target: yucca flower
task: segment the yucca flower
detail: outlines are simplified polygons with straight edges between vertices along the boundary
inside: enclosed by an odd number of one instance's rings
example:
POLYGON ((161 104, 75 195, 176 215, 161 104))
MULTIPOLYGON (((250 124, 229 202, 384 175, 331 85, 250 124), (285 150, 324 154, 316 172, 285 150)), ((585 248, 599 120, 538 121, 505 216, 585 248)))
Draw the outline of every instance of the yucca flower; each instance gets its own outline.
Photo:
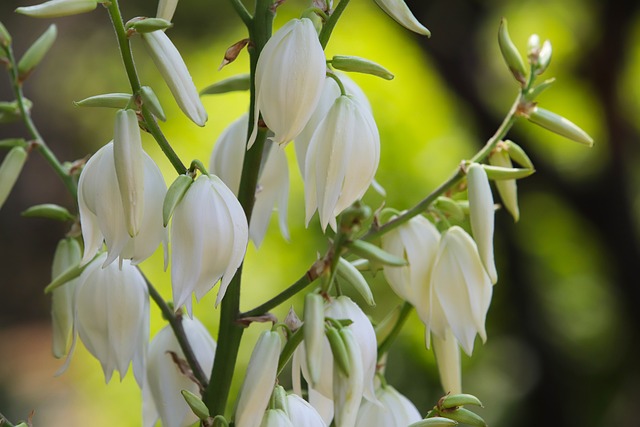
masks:
MULTIPOLYGON (((197 420, 181 394, 181 390, 187 390, 194 393, 198 393, 198 386, 181 372, 173 360, 169 352, 175 353, 179 358, 184 359, 184 355, 172 329, 168 324, 155 336, 149 345, 146 368, 146 378, 142 392, 143 398, 143 427, 153 427, 160 418, 164 427, 187 427, 193 425, 197 420)), ((182 317, 181 321, 186 337, 201 368, 207 375, 211 372, 216 348, 215 342, 201 322, 195 318, 182 317)))
POLYGON ((318 210, 322 230, 326 229, 327 223, 336 230, 336 216, 353 203, 361 198, 372 183, 380 159, 380 139, 377 127, 370 111, 351 97, 343 95, 337 98, 325 117, 317 127, 311 139, 305 161, 305 201, 307 225, 316 210, 318 210))
MULTIPOLYGON (((287 212, 289 188, 289 176, 287 159, 281 147, 276 144, 270 144, 263 154, 268 157, 261 167, 252 215, 249 225, 249 235, 254 244, 259 247, 266 233, 272 213, 277 205, 280 231, 283 237, 288 240, 287 212)), ((246 151, 246 143, 248 123, 248 115, 244 114, 225 129, 216 142, 210 160, 210 173, 217 175, 237 196, 239 189, 244 158, 246 151)))
POLYGON ((296 427, 326 427, 326 424, 320 415, 313 406, 295 393, 291 393, 286 396, 287 414, 291 424, 296 427))
POLYGON ((469 216, 474 239, 477 245, 479 254, 483 264, 493 284, 497 282, 498 278, 494 260, 493 241, 495 214, 493 197, 487 174, 481 165, 474 163, 468 169, 467 173, 469 208, 470 212, 469 216))
POLYGON ((406 4, 404 0, 375 0, 379 7, 387 13, 393 19, 406 28, 421 35, 430 36, 430 31, 417 20, 406 4))
MULTIPOLYGON (((144 375, 145 359, 149 333, 149 299, 146 283, 141 273, 126 259, 119 265, 113 263, 103 267, 107 254, 102 254, 90 263, 79 277, 74 302, 74 327, 88 351, 101 362, 106 382, 110 381, 114 370, 119 371, 121 379, 125 376, 131 363, 136 381, 142 386, 144 375)), ((72 357, 72 349, 68 357, 72 357)))
POLYGON ((305 18, 290 20, 270 38, 261 51, 256 67, 255 84, 256 88, 255 119, 252 135, 249 139, 249 149, 257 137, 259 113, 265 123, 274 133, 273 141, 282 144, 290 142, 301 132, 311 116, 321 96, 326 70, 326 62, 324 53, 314 26, 311 20, 305 18))
MULTIPOLYGON (((60 358, 66 355, 70 345, 72 337, 73 321, 73 297, 79 280, 77 278, 68 282, 61 287, 57 288, 52 291, 52 307, 51 311, 52 319, 52 334, 53 338, 52 347, 53 357, 60 358)), ((52 279, 54 279, 70 268, 79 264, 81 257, 81 249, 79 243, 74 238, 64 238, 57 245, 52 264, 52 279)))
POLYGON ((268 409, 265 414, 259 427, 299 427, 293 425, 287 415, 286 412, 280 409, 268 409))
POLYGON ((153 254, 160 243, 166 242, 167 234, 163 225, 162 212, 163 199, 166 193, 166 185, 159 169, 155 163, 146 153, 142 153, 144 194, 142 198, 144 207, 137 234, 132 237, 127 226, 127 219, 131 215, 126 213, 123 204, 123 195, 117 178, 114 143, 110 142, 95 153, 82 170, 78 184, 78 201, 84 248, 82 263, 87 263, 97 254, 104 241, 107 246, 108 256, 105 260, 105 265, 112 263, 116 258, 129 259, 135 264, 141 262, 153 254))
POLYGON ((381 385, 376 392, 376 396, 378 399, 378 403, 363 400, 358 412, 357 419, 355 427, 405 427, 422 419, 422 417, 413 403, 403 395, 390 385, 381 385))
POLYGON ((196 298, 200 300, 220 279, 221 282, 216 301, 217 306, 224 296, 228 285, 244 258, 248 240, 248 225, 243 209, 231 190, 216 175, 200 175, 192 184, 174 210, 171 234, 172 247, 171 260, 172 267, 171 274, 174 300, 176 308, 186 304, 187 310, 191 314, 191 294, 195 293, 196 298))

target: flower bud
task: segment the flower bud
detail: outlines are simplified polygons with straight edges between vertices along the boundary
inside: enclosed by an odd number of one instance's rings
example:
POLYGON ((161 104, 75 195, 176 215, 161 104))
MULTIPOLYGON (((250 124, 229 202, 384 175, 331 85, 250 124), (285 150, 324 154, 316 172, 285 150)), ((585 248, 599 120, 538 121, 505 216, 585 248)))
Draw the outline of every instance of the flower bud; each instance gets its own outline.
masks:
POLYGON ((431 32, 418 21, 406 4, 404 0, 375 0, 378 6, 397 22, 406 28, 416 33, 430 37, 431 32))
POLYGON ((136 114, 133 110, 126 110, 119 110, 116 114, 113 148, 116 175, 120 192, 121 199, 124 210, 124 218, 128 233, 132 238, 139 234, 144 211, 144 153, 142 147, 141 137, 136 114))
POLYGON ((479 255, 490 278, 492 283, 496 283, 498 278, 494 260, 493 247, 493 241, 495 214, 493 198, 487 174, 481 165, 474 163, 468 169, 467 174, 471 229, 478 248, 479 255))
POLYGON ((163 31, 167 29, 172 27, 173 25, 170 21, 160 18, 134 18, 125 25, 126 30, 135 30, 135 32, 142 34, 160 30, 163 31))
POLYGON ((503 18, 501 21, 498 34, 498 42, 503 57, 508 67, 515 79, 523 85, 526 84, 526 69, 520 53, 510 38, 507 27, 507 21, 503 18))
POLYGON ((363 400, 360 406, 355 427, 405 427, 414 422, 419 421, 422 417, 413 403, 391 386, 386 385, 378 388, 376 393, 379 403, 375 403, 363 400))
POLYGON ((333 396, 335 412, 334 417, 335 425, 343 427, 354 427, 358 413, 358 409, 363 396, 364 378, 364 372, 363 367, 360 362, 362 357, 360 352, 360 348, 351 330, 343 327, 340 331, 340 335, 345 346, 350 368, 347 375, 341 369, 333 369, 333 396))
POLYGON ((447 418, 441 417, 431 417, 419 421, 412 424, 407 427, 450 427, 457 426, 458 422, 447 418))
POLYGON ((542 108, 536 106, 528 115, 528 120, 557 134, 590 147, 593 145, 594 141, 587 133, 572 122, 557 114, 542 108))
POLYGON ((14 186, 21 172, 27 157, 27 153, 25 149, 19 146, 16 146, 9 151, 0 165, 0 208, 2 207, 14 186))
POLYGON ((458 408, 457 410, 445 413, 446 417, 458 422, 468 425, 478 427, 486 427, 487 425, 485 421, 478 415, 473 412, 468 410, 464 408, 458 408))
POLYGON ((217 306, 224 296, 228 285, 243 260, 248 241, 248 227, 245 215, 241 205, 228 187, 216 175, 201 175, 193 183, 174 210, 171 237, 173 249, 171 255, 173 297, 176 307, 185 305, 191 314, 191 294, 195 293, 197 299, 201 298, 221 279, 221 283, 216 301, 217 306))
POLYGON ((341 56, 335 55, 330 61, 332 66, 337 69, 342 71, 363 73, 373 75, 387 80, 391 80, 395 77, 389 70, 374 62, 363 58, 352 56, 341 56))
POLYGON ((142 86, 140 93, 143 103, 155 117, 162 121, 166 121, 166 117, 160 102, 152 88, 148 86, 142 86))
POLYGON ((209 95, 226 93, 236 91, 248 91, 250 88, 250 74, 239 74, 220 81, 209 86, 208 86, 200 91, 200 95, 209 95))
POLYGON ((193 184, 193 179, 187 175, 179 175, 171 185, 167 191, 163 204, 163 226, 167 226, 175 208, 182 199, 189 188, 193 184))
POLYGON ((79 101, 74 101, 74 106, 85 107, 102 107, 122 109, 126 108, 131 101, 132 95, 127 93, 107 93, 109 94, 104 94, 92 96, 79 101))
MULTIPOLYGON (((265 414, 259 427, 294 427, 284 411, 280 409, 268 409, 265 414)), ((240 424, 237 425, 240 427, 240 424)))
POLYGON ((141 34, 148 51, 154 62, 168 86, 180 108, 193 122, 199 126, 204 126, 207 120, 207 113, 202 104, 192 79, 186 66, 180 54, 166 34, 162 31, 153 31, 153 32, 141 34))
MULTIPOLYGON (((519 213, 517 189, 517 184, 515 179, 507 179, 505 180, 499 180, 495 181, 495 184, 503 204, 507 210, 512 216, 516 223, 519 219, 519 213)), ((498 149, 489 156, 489 163, 496 166, 506 168, 510 168, 513 166, 508 152, 503 149, 498 149)))
MULTIPOLYGON (((53 340, 52 350, 54 357, 60 358, 67 354, 71 342, 73 321, 73 297, 78 281, 79 280, 75 279, 66 283, 66 285, 57 289, 52 292, 52 305, 51 312, 52 318, 53 340)), ((71 238, 65 238, 58 243, 53 259, 52 270, 52 279, 56 278, 68 269, 79 264, 81 257, 81 251, 80 246, 76 240, 71 238)))
POLYGON ((259 56, 256 68, 255 84, 256 88, 255 119, 252 134, 249 139, 248 145, 249 149, 255 141, 258 129, 258 118, 260 112, 265 123, 274 133, 273 141, 283 145, 294 139, 302 130, 314 111, 321 95, 326 69, 325 57, 312 21, 307 18, 291 20, 275 33, 266 43, 259 56))
POLYGON ((351 285, 364 299, 369 306, 375 306, 375 301, 369 285, 357 268, 348 261, 341 257, 340 258, 337 267, 337 277, 351 285))
POLYGON ((344 341, 338 329, 334 327, 328 327, 326 333, 327 338, 329 343, 335 364, 345 376, 349 376, 351 368, 349 355, 344 341))
POLYGON ((12 38, 10 34, 4 25, 0 21, 0 45, 4 47, 8 47, 11 43, 12 42, 12 38))
POLYGON ((20 81, 24 81, 26 78, 41 61, 52 46, 57 36, 57 28, 55 24, 51 24, 48 28, 28 49, 21 58, 18 63, 18 77, 20 81))
POLYGON ((442 408, 448 409, 466 405, 473 405, 483 407, 482 403, 476 396, 468 394, 449 394, 444 397, 439 405, 442 408))
POLYGON ((551 59, 552 53, 552 47, 550 41, 546 40, 543 44, 539 52, 538 57, 538 68, 535 70, 538 75, 543 73, 548 67, 551 59))
POLYGON ((18 7, 15 12, 32 17, 41 18, 51 18, 69 16, 89 12, 95 9, 100 1, 94 0, 51 0, 40 4, 26 7, 18 7))
POLYGON ((324 343, 324 335, 325 331, 324 324, 324 303, 321 295, 313 293, 305 295, 304 320, 304 342, 307 366, 310 376, 310 385, 315 386, 318 382, 320 378, 322 362, 322 347, 324 343))
POLYGON ((47 204, 34 205, 22 212, 20 216, 34 218, 38 217, 51 219, 64 222, 69 221, 75 221, 75 216, 70 213, 67 209, 61 206, 55 204, 51 204, 47 203, 47 204))
POLYGON ((360 239, 350 242, 348 245, 349 250, 355 254, 370 261, 376 262, 384 265, 395 266, 395 267, 407 265, 407 261, 403 258, 389 253, 375 245, 360 239))
POLYGON ((281 339, 277 332, 271 331, 264 331, 260 336, 252 353, 238 398, 235 415, 235 426, 240 427, 259 427, 275 384, 279 357, 281 349, 281 339))
POLYGON ((180 391, 182 395, 192 411, 200 420, 205 420, 211 416, 207 407, 201 399, 201 398, 189 390, 184 389, 180 391))
POLYGON ((509 155, 511 159, 525 168, 530 169, 535 169, 534 165, 524 150, 518 145, 511 140, 504 141, 504 146, 509 155))

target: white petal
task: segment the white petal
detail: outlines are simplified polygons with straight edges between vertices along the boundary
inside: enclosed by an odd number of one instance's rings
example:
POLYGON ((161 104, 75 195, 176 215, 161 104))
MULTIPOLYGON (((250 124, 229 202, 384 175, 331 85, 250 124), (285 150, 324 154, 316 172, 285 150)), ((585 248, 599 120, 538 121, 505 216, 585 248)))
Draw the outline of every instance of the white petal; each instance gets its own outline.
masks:
POLYGON ((217 176, 237 195, 239 188, 244 158, 246 150, 246 144, 248 120, 248 114, 244 114, 225 129, 216 142, 210 160, 209 172, 217 176))
MULTIPOLYGON (((52 329, 53 341, 52 350, 55 357, 60 358, 67 354, 67 350, 71 342, 73 323, 73 296, 79 279, 73 279, 52 292, 52 329)), ((68 238, 60 241, 57 246, 52 265, 52 278, 55 278, 72 266, 76 266, 80 263, 81 255, 81 250, 79 245, 75 239, 68 238)))
POLYGON ((467 174, 471 229, 475 240, 477 244, 481 260, 488 273, 492 283, 496 283, 498 278, 494 260, 493 245, 494 223, 495 214, 494 209, 494 202, 488 178, 486 173, 480 165, 474 163, 469 168, 467 174))
POLYGON ((379 7, 384 10, 387 14, 403 26, 408 29, 419 34, 430 36, 430 31, 419 22, 415 17, 404 1, 405 0, 375 0, 379 7))
POLYGON ((450 329, 447 329, 443 337, 434 335, 433 340, 433 346, 439 373, 442 386, 445 393, 458 394, 462 392, 461 383, 461 375, 460 352, 458 342, 450 329))
POLYGON ((313 406, 296 394, 289 394, 287 397, 288 415, 292 423, 295 427, 325 427, 326 424, 320 415, 313 406))

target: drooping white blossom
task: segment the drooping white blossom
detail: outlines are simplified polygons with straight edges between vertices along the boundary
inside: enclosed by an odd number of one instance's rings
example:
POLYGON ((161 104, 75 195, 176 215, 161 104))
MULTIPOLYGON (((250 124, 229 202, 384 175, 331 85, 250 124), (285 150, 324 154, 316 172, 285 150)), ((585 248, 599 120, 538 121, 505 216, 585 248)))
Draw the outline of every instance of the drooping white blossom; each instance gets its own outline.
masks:
POLYGON ((270 38, 262 49, 257 63, 255 81, 256 88, 255 119, 252 135, 249 139, 249 149, 257 136, 259 112, 265 123, 274 133, 273 141, 283 144, 293 140, 302 130, 311 116, 320 98, 326 71, 325 56, 312 20, 305 18, 290 20, 270 38))
POLYGON ((379 7, 400 24, 406 28, 412 31, 422 35, 430 36, 430 31, 417 20, 406 4, 404 0, 375 0, 379 7))
POLYGON ((172 248, 171 259, 172 269, 171 273, 174 301, 177 308, 185 304, 191 314, 191 294, 195 293, 196 298, 200 300, 220 279, 221 282, 216 301, 216 305, 220 303, 233 276, 243 260, 248 241, 248 226, 243 209, 231 190, 216 175, 200 175, 189 188, 183 198, 175 208, 171 232, 172 248))
POLYGON ((159 169, 155 163, 147 154, 143 152, 144 192, 144 210, 138 233, 135 237, 131 237, 128 231, 122 197, 115 168, 114 143, 110 142, 95 153, 83 168, 78 184, 78 201, 84 248, 82 263, 86 263, 94 257, 105 241, 107 246, 108 256, 105 261, 105 265, 112 263, 116 258, 131 259, 134 265, 151 256, 161 242, 166 242, 167 234, 163 225, 162 208, 164 197, 166 193, 166 185, 159 169))
POLYGON ((437 256, 433 268, 431 278, 431 284, 435 296, 432 300, 432 313, 431 322, 428 328, 442 339, 446 336, 446 331, 449 327, 467 355, 472 355, 474 340, 477 333, 486 342, 485 322, 492 295, 492 286, 491 281, 481 261, 476 244, 468 233, 458 226, 453 226, 443 233, 441 238, 437 256))
MULTIPOLYGON (((52 334, 53 338, 52 347, 53 354, 56 358, 60 358, 66 355, 70 345, 72 337, 73 319, 73 298, 79 279, 76 278, 57 288, 52 291, 52 307, 51 311, 52 319, 52 334)), ((79 264, 81 257, 81 249, 79 244, 74 238, 65 238, 60 241, 56 248, 52 265, 52 278, 54 279, 70 268, 79 264)))
POLYGON ((292 393, 286 396, 287 414, 294 427, 326 427, 326 424, 320 415, 312 405, 296 394, 292 393))
POLYGON ((348 328, 344 328, 339 332, 346 348, 350 369, 347 376, 341 369, 333 368, 333 387, 334 413, 334 419, 336 426, 345 427, 354 427, 357 419, 358 411, 364 390, 365 375, 364 366, 360 363, 362 358, 360 346, 351 330, 348 328))
POLYGON ((273 331, 264 331, 260 336, 253 351, 246 371, 245 378, 238 397, 235 414, 235 426, 240 427, 259 427, 275 385, 278 364, 281 348, 281 339, 278 333, 273 331))
POLYGON ((264 415, 259 427, 298 427, 293 425, 284 410, 278 409, 268 409, 264 415))
POLYGON ((149 332, 149 300, 147 287, 143 277, 136 267, 126 260, 122 261, 121 266, 114 263, 102 267, 107 255, 103 253, 90 263, 79 277, 74 300, 74 327, 88 351, 100 361, 107 382, 109 382, 114 370, 119 371, 121 379, 126 375, 130 362, 137 382, 142 387, 144 375, 144 368, 149 332))
POLYGON ((494 260, 493 241, 495 214, 493 197, 488 178, 486 173, 480 164, 472 163, 468 169, 467 173, 469 205, 470 213, 469 217, 474 238, 478 247, 478 251, 483 264, 493 284, 497 282, 498 278, 494 260))
MULTIPOLYGON (((321 97, 313 113, 302 131, 295 139, 294 145, 297 161, 303 179, 305 175, 305 166, 306 156, 311 139, 320 122, 324 119, 336 100, 341 94, 340 89, 334 78, 326 77, 324 81, 321 97)), ((371 106, 366 96, 360 87, 349 77, 345 74, 337 73, 337 75, 344 87, 347 94, 351 96, 353 100, 357 101, 369 111, 372 111, 371 106)))
POLYGON ((362 401, 357 417, 356 427, 405 427, 422 419, 422 417, 413 403, 389 384, 377 388, 376 395, 379 403, 375 403, 365 400, 362 401))
MULTIPOLYGON (((198 393, 198 386, 181 372, 169 352, 174 352, 181 360, 185 358, 179 344, 171 327, 167 325, 154 337, 149 346, 147 359, 145 384, 142 391, 143 399, 143 427, 153 427, 160 418, 164 427, 187 427, 193 425, 197 420, 181 394, 181 390, 187 390, 194 393, 198 393)), ((181 317, 182 325, 187 339, 200 366, 205 374, 209 375, 212 368, 216 346, 215 342, 201 322, 195 318, 181 317)))
POLYGON ((160 30, 141 34, 148 52, 169 88, 178 105, 185 115, 199 126, 204 126, 208 118, 207 113, 199 97, 199 95, 187 68, 179 52, 175 46, 164 32, 160 30))
POLYGON ((434 334, 433 339, 433 348, 442 387, 445 393, 456 394, 462 393, 461 376, 460 347, 458 341, 453 334, 450 328, 446 328, 442 337, 434 334))
MULTIPOLYGON (((287 213, 289 186, 289 176, 287 160, 283 149, 276 144, 269 144, 265 150, 264 155, 268 157, 261 167, 255 199, 255 202, 249 226, 249 236, 258 248, 266 233, 273 210, 277 205, 280 231, 284 238, 288 240, 289 236, 287 221, 287 213)), ((220 136, 215 145, 210 160, 210 173, 217 175, 237 196, 239 189, 244 157, 246 152, 247 124, 248 115, 245 114, 228 126, 220 136)))
POLYGON ((370 111, 351 97, 343 95, 337 98, 325 117, 318 126, 311 139, 305 161, 305 206, 307 225, 316 210, 318 210, 323 231, 329 223, 334 230, 336 227, 336 216, 353 203, 361 198, 372 183, 380 159, 380 140, 378 130, 370 111))

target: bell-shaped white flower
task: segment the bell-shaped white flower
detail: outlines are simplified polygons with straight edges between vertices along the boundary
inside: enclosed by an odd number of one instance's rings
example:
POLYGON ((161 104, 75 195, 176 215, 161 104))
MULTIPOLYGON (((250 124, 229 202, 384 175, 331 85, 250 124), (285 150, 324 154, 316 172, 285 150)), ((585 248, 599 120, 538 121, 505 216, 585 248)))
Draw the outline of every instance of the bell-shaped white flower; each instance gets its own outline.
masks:
POLYGON ((479 334, 483 341, 486 341, 485 321, 492 295, 492 284, 482 263, 475 242, 463 229, 457 226, 453 226, 442 235, 431 277, 431 284, 434 294, 432 301, 432 311, 431 322, 427 328, 444 340, 446 329, 450 328, 464 350, 468 355, 472 354, 475 335, 479 334))
MULTIPOLYGON (((266 411, 266 412, 259 427, 294 427, 284 410, 278 409, 270 409, 266 411)), ((299 427, 296 424, 295 427, 299 427)))
POLYGON ((458 341, 453 334, 450 328, 446 328, 443 337, 436 335, 433 336, 433 348, 442 387, 445 393, 456 394, 462 393, 461 380, 461 371, 460 348, 458 341))
MULTIPOLYGON (((255 200, 249 227, 249 235, 254 244, 259 247, 266 233, 272 213, 277 204, 280 232, 287 241, 289 237, 287 222, 287 213, 289 186, 288 164, 284 151, 276 144, 272 144, 265 152, 267 159, 261 168, 255 200)), ((237 195, 239 188, 244 158, 246 151, 246 137, 248 125, 248 115, 245 114, 234 122, 221 134, 214 147, 210 161, 210 172, 216 175, 237 195)))
POLYGON ((171 274, 174 300, 176 308, 185 305, 191 314, 191 294, 195 293, 196 298, 200 300, 220 279, 221 282, 216 301, 216 305, 220 303, 225 294, 228 285, 244 258, 248 241, 248 226, 243 209, 231 190, 216 175, 201 175, 193 183, 176 207, 173 215, 171 235, 172 247, 171 259, 172 269, 171 274))
MULTIPOLYGON (((147 359, 145 383, 143 389, 143 427, 153 427, 160 418, 164 427, 187 427, 193 425, 197 420, 181 394, 181 390, 187 390, 194 393, 198 393, 198 386, 181 372, 168 352, 172 352, 184 360, 184 354, 171 328, 168 324, 154 337, 149 346, 147 359)), ((199 320, 183 317, 181 321, 186 337, 201 368, 208 375, 211 371, 217 344, 199 320)))
POLYGON ((325 117, 318 126, 311 139, 305 161, 305 181, 306 222, 308 223, 317 209, 323 231, 329 223, 332 228, 336 229, 336 218, 343 210, 362 197, 372 182, 379 163, 380 153, 380 140, 378 130, 371 112, 351 97, 343 95, 337 98, 325 117))
MULTIPOLYGON (((324 119, 336 100, 341 94, 340 89, 334 78, 326 77, 324 83, 321 97, 315 110, 300 134, 295 139, 295 149, 297 161, 303 179, 305 175, 305 166, 306 156, 311 139, 320 122, 324 119)), ((345 74, 337 73, 338 77, 343 85, 347 94, 371 112, 371 106, 366 96, 360 87, 349 77, 345 74)))
POLYGON ((290 20, 268 40, 261 52, 256 67, 255 83, 256 87, 255 116, 253 131, 248 144, 250 149, 257 135, 259 113, 266 124, 274 133, 273 140, 280 144, 287 143, 295 138, 302 130, 311 116, 320 98, 326 72, 326 60, 314 26, 311 20, 305 18, 290 20))
POLYGON ((259 427, 268 404, 275 385, 279 358, 281 349, 281 339, 278 333, 273 331, 264 331, 260 336, 251 356, 243 384, 240 391, 235 412, 235 426, 240 427, 259 427))
POLYGON ((415 422, 420 421, 422 417, 413 403, 403 395, 390 385, 384 385, 377 389, 376 393, 379 403, 375 403, 365 400, 362 401, 357 417, 356 427, 406 427, 415 422))
POLYGON ((478 251, 483 264, 493 284, 497 282, 498 277, 494 259, 493 246, 493 241, 495 214, 493 197, 488 178, 486 173, 482 166, 474 162, 467 170, 468 192, 471 228, 475 240, 478 247, 478 251))
POLYGON ((137 383, 142 386, 144 375, 144 366, 149 333, 149 304, 148 291, 145 280, 139 270, 127 260, 122 261, 120 266, 114 263, 102 267, 107 254, 102 254, 89 264, 80 276, 75 295, 75 304, 74 327, 88 351, 101 362, 106 381, 109 382, 114 370, 118 370, 122 379, 125 375, 131 362, 137 383))
POLYGON ((326 427, 326 424, 323 419, 313 406, 298 395, 293 393, 286 395, 287 414, 292 424, 296 427, 326 427))
POLYGON ((150 55, 163 78, 167 84, 177 103, 186 116, 199 126, 204 126, 208 118, 207 113, 201 101, 197 90, 186 66, 178 50, 165 33, 164 31, 155 31, 141 34, 150 55))
POLYGON ((163 199, 166 193, 166 185, 159 169, 155 163, 147 154, 143 152, 144 194, 144 210, 138 233, 134 238, 128 233, 127 222, 116 172, 113 142, 110 142, 95 153, 84 167, 78 182, 78 202, 84 246, 82 263, 86 263, 95 256, 104 241, 107 245, 108 255, 105 261, 105 265, 112 263, 116 258, 131 259, 134 265, 151 256, 161 242, 166 242, 167 234, 163 225, 162 212, 163 199))
MULTIPOLYGON (((60 358, 66 355, 71 342, 73 322, 73 298, 79 279, 76 278, 53 290, 52 295, 52 310, 51 308, 53 336, 52 350, 53 354, 56 358, 60 358)), ((52 265, 52 278, 56 278, 68 269, 79 264, 81 257, 81 249, 79 244, 74 238, 65 238, 59 242, 56 248, 52 265)))
POLYGON ((404 0, 375 0, 379 7, 387 13, 391 17, 400 24, 406 28, 412 31, 422 35, 430 36, 430 31, 417 20, 406 4, 404 0))

